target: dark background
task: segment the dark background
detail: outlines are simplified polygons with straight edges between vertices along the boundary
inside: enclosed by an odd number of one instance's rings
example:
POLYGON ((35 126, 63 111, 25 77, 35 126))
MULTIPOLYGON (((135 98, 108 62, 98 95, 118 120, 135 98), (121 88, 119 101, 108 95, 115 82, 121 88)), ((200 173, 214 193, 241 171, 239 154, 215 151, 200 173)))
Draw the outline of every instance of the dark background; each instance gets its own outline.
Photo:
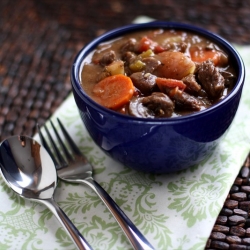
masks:
POLYGON ((138 15, 145 15, 156 19, 189 23, 208 29, 222 36, 232 42, 240 44, 250 44, 250 1, 236 1, 232 0, 220 1, 216 0, 204 1, 191 0, 187 1, 175 0, 136 0, 132 1, 122 0, 99 1, 95 0, 72 0, 68 1, 56 0, 0 0, 0 140, 10 135, 21 133, 31 135, 35 133, 35 126, 38 121, 42 125, 64 100, 71 90, 69 73, 73 58, 82 46, 104 32, 120 26, 130 24, 138 15))

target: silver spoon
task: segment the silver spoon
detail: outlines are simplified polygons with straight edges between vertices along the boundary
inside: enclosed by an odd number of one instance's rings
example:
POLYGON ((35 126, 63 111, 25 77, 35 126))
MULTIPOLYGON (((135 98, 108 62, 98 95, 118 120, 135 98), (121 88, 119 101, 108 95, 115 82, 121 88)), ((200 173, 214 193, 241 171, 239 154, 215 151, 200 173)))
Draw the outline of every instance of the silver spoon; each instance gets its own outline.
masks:
POLYGON ((7 185, 22 197, 30 200, 39 202, 48 207, 61 223, 64 228, 68 233, 70 237, 78 248, 82 250, 88 250, 92 249, 88 243, 66 215, 57 204, 54 200, 53 196, 57 183, 57 176, 54 164, 50 156, 42 145, 31 138, 26 136, 12 136, 5 140, 0 145, 0 171, 7 185))

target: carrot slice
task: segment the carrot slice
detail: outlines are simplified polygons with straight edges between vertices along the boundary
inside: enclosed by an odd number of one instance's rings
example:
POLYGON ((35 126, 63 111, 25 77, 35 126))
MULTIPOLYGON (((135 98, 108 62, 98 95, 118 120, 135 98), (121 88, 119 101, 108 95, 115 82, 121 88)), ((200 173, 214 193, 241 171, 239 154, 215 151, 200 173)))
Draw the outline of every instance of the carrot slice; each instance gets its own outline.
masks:
POLYGON ((139 49, 138 47, 139 52, 148 51, 146 50, 152 49, 154 48, 155 42, 154 42, 150 39, 147 37, 142 37, 142 38, 139 43, 139 49))
POLYGON ((167 87, 168 88, 174 88, 178 87, 179 89, 184 90, 186 86, 183 82, 182 80, 178 80, 174 79, 166 78, 157 77, 156 79, 156 83, 159 88, 163 93, 165 91, 163 90, 167 87))
POLYGON ((125 75, 119 74, 117 75, 110 76, 105 78, 99 82, 94 86, 93 91, 94 97, 97 102, 106 107, 112 109, 118 109, 130 101, 134 93, 134 86, 131 79, 125 75))
POLYGON ((212 60, 215 66, 219 64, 220 62, 221 54, 217 51, 213 50, 199 49, 195 47, 191 47, 190 50, 190 54, 192 61, 199 63, 203 62, 210 59, 211 60, 212 60))
POLYGON ((150 49, 156 53, 159 53, 164 51, 164 48, 161 46, 156 42, 145 36, 140 40, 139 45, 138 51, 141 52, 142 52, 146 51, 150 49))

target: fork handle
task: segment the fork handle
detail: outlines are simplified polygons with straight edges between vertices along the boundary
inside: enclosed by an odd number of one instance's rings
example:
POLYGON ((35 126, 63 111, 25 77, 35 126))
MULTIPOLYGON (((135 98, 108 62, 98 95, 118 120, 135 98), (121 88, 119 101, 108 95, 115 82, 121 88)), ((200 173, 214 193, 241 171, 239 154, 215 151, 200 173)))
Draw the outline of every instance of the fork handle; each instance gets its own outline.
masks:
POLYGON ((80 181, 82 181, 83 182, 93 189, 96 193, 101 199, 107 207, 114 217, 126 235, 131 244, 134 248, 136 250, 151 250, 155 249, 152 246, 139 230, 132 222, 116 203, 109 195, 93 178, 89 177, 89 178, 80 181))
POLYGON ((51 199, 41 200, 39 201, 42 203, 50 209, 51 211, 57 218, 64 228, 68 233, 70 237, 75 244, 79 250, 92 250, 91 246, 89 244, 81 234, 71 221, 63 211, 54 200, 52 197, 51 199))

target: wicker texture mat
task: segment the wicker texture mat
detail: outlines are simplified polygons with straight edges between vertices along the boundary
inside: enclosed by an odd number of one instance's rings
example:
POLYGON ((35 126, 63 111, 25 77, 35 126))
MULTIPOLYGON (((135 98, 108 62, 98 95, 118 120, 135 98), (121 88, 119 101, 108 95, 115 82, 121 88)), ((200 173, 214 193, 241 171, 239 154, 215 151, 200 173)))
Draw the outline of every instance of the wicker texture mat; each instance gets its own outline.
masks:
MULTIPOLYGON (((12 134, 22 134, 34 135, 36 122, 43 124, 65 99, 71 90, 69 74, 73 58, 82 46, 103 32, 130 23, 139 15, 146 15, 156 19, 189 23, 208 29, 222 36, 231 42, 242 44, 250 44, 250 0, 241 1, 227 0, 223 1, 213 0, 209 1, 199 0, 191 0, 187 1, 179 0, 160 1, 142 0, 127 1, 123 0, 118 1, 114 0, 109 1, 89 0, 62 1, 58 0, 0 0, 0 7, 0 136, 1 140, 12 134)), ((250 220, 248 216, 250 206, 249 161, 247 160, 233 186, 217 221, 206 248, 221 249, 248 249, 250 245, 250 220)))

